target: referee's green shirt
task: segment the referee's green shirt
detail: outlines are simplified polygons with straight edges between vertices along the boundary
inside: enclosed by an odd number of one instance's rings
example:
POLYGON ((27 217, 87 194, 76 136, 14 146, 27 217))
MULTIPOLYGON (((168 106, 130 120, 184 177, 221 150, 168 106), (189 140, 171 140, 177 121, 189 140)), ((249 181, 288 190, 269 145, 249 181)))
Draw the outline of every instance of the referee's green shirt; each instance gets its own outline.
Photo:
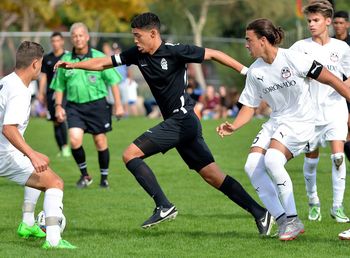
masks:
MULTIPOLYGON (((76 103, 86 103, 100 99, 108 95, 107 87, 113 85, 118 84, 122 79, 119 73, 113 68, 108 69, 101 71, 90 71, 79 69, 67 69, 59 68, 56 73, 53 80, 49 86, 56 91, 65 92, 68 101, 76 103)), ((84 56, 79 56, 75 54, 74 50, 62 56, 61 60, 73 63, 92 58, 105 56, 102 52, 89 48, 88 53, 84 56)))

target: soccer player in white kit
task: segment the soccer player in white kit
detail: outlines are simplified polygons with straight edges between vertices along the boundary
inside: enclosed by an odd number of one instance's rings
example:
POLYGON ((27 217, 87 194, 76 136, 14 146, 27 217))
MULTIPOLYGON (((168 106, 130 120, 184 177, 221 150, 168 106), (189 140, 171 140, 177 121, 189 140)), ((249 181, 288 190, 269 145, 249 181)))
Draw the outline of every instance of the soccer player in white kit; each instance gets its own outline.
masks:
POLYGON ((217 127, 218 134, 222 137, 231 134, 250 121, 261 101, 264 100, 268 103, 272 110, 269 120, 265 123, 253 142, 245 165, 245 169, 257 193, 268 210, 276 219, 279 229, 279 240, 294 240, 299 234, 304 233, 304 226, 298 217, 294 199, 292 182, 284 166, 287 161, 301 153, 308 150, 310 140, 314 134, 315 109, 313 107, 309 91, 310 83, 310 78, 326 83, 348 98, 350 90, 345 84, 312 58, 302 53, 291 50, 279 48, 278 44, 283 40, 283 32, 281 28, 276 28, 268 19, 257 19, 248 25, 246 31, 246 45, 252 56, 257 59, 251 66, 247 74, 246 84, 239 100, 243 106, 233 124, 226 122, 217 127))
POLYGON ((44 204, 44 210, 46 217, 46 240, 41 248, 48 249, 55 248, 74 249, 75 247, 65 240, 61 239, 59 222, 62 217, 63 180, 53 172, 48 165, 49 161, 48 157, 32 149, 24 140, 23 135, 29 121, 31 93, 28 87, 31 81, 37 79, 40 73, 42 64, 44 50, 40 44, 34 42, 24 41, 20 45, 16 53, 16 63, 14 72, 6 76, 0 81, 0 176, 5 177, 21 185, 26 185, 25 196, 25 200, 23 208, 24 215, 23 220, 18 230, 21 236, 26 238, 31 237, 41 237, 45 236, 38 226, 34 224, 34 214, 33 207, 36 202, 39 190, 45 191, 44 204), (36 199, 32 202, 31 203, 31 199, 36 199))
MULTIPOLYGON (((339 223, 345 223, 350 221, 344 212, 343 203, 345 188, 346 168, 344 150, 344 143, 346 139, 348 129, 347 125, 348 115, 348 111, 345 99, 333 89, 322 83, 312 80, 311 82, 311 96, 317 112, 316 127, 316 133, 310 147, 312 152, 306 153, 305 156, 303 169, 309 205, 309 212, 308 219, 312 221, 321 221, 320 201, 317 193, 316 176, 316 171, 319 160, 319 146, 325 146, 326 142, 330 143, 331 150, 333 197, 333 205, 330 211, 331 216, 339 223)), ((332 5, 326 0, 312 2, 304 8, 304 15, 306 16, 311 37, 295 42, 291 49, 305 53, 313 57, 338 78, 342 79, 344 74, 347 79, 350 75, 350 47, 344 42, 330 37, 328 31, 328 26, 332 24, 333 10, 332 5)))

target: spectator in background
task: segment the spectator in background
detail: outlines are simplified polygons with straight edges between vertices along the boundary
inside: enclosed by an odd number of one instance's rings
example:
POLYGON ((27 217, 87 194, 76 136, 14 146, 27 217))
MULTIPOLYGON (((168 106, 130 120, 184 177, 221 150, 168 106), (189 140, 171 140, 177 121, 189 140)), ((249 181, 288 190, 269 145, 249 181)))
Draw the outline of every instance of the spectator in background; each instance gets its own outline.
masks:
POLYGON ((223 114, 222 118, 231 117, 236 117, 239 111, 241 106, 239 102, 238 101, 240 95, 239 91, 235 88, 231 88, 227 90, 226 100, 226 104, 227 110, 225 114, 223 114))
POLYGON ((208 85, 203 96, 201 96, 200 101, 202 105, 202 109, 201 113, 202 117, 204 120, 213 119, 218 119, 220 116, 220 98, 219 94, 215 91, 215 89, 212 85, 208 85))
MULTIPOLYGON (((71 154, 69 146, 67 142, 67 127, 66 122, 58 122, 55 115, 55 109, 54 105, 55 101, 54 96, 54 91, 49 87, 54 76, 54 66, 56 63, 66 52, 64 49, 64 38, 60 32, 53 32, 50 38, 50 43, 52 48, 51 52, 44 56, 39 84, 39 91, 37 96, 37 100, 39 101, 37 108, 42 111, 42 105, 46 105, 48 113, 48 120, 53 121, 54 133, 55 139, 60 151, 59 156, 65 157, 69 157, 71 154)), ((64 97, 62 104, 65 106, 66 102, 64 97)))
POLYGON ((196 103, 194 109, 195 114, 200 118, 201 118, 201 113, 202 105, 199 101, 199 100, 203 93, 203 90, 200 85, 193 76, 189 76, 188 80, 188 84, 186 90, 186 91, 190 96, 196 103))
POLYGON ((125 81, 126 86, 127 90, 127 104, 124 109, 127 116, 137 116, 138 114, 137 103, 138 97, 137 90, 138 86, 137 82, 130 77, 128 77, 125 81))

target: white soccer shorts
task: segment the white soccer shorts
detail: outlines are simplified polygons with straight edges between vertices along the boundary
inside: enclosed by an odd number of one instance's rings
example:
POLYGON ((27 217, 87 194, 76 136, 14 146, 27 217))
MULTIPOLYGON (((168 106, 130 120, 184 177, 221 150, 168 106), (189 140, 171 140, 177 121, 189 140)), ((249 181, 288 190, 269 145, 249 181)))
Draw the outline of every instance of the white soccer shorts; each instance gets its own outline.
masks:
POLYGON ((0 154, 0 175, 1 177, 5 177, 21 185, 25 185, 27 181, 30 176, 35 170, 33 166, 28 157, 24 156, 24 154, 17 150, 8 153, 2 154, 0 154))
POLYGON ((278 123, 270 119, 270 120, 263 124, 262 128, 255 138, 251 147, 259 147, 268 150, 271 140, 271 139, 275 139, 284 145, 292 154, 295 157, 301 153, 308 151, 309 147, 309 141, 314 134, 315 126, 311 123, 290 122, 286 121, 278 123))
POLYGON ((327 142, 335 140, 344 141, 346 141, 348 130, 347 122, 346 122, 339 120, 334 120, 329 123, 325 125, 320 125, 315 127, 315 134, 310 141, 310 151, 312 151, 319 147, 325 147, 327 143, 327 142))

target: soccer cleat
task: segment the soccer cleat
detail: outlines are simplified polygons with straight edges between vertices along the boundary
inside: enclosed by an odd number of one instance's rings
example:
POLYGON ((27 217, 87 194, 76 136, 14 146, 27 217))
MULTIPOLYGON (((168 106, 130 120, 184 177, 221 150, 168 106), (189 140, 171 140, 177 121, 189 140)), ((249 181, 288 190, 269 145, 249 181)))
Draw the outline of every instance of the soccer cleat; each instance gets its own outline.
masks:
POLYGON ((69 146, 63 146, 61 152, 61 156, 64 157, 70 157, 71 155, 71 151, 69 146))
POLYGON ((18 235, 23 238, 27 238, 31 237, 38 238, 44 238, 46 235, 46 233, 42 231, 42 229, 36 224, 35 224, 32 226, 28 226, 25 222, 21 222, 17 230, 18 235))
POLYGON ((272 215, 267 211, 266 211, 263 217, 257 220, 255 220, 257 227, 261 236, 268 236, 271 234, 271 230, 274 223, 274 219, 272 215))
POLYGON ((77 188, 82 188, 80 189, 88 187, 93 181, 91 177, 89 176, 81 176, 79 180, 78 180, 76 184, 77 188))
POLYGON ((344 207, 340 206, 341 207, 333 207, 330 212, 331 212, 331 217, 337 221, 335 222, 342 223, 348 223, 350 220, 345 214, 344 211, 344 207))
POLYGON ((344 240, 350 240, 350 229, 347 230, 342 232, 338 234, 339 239, 344 240))
POLYGON ((161 205, 160 207, 156 207, 154 210, 153 215, 142 224, 141 227, 145 229, 164 221, 167 220, 175 219, 178 213, 178 212, 175 206, 171 206, 170 208, 163 208, 161 205))
POLYGON ((285 221, 281 226, 279 232, 279 240, 284 241, 288 241, 296 239, 298 235, 304 233, 304 226, 303 224, 298 217, 293 217, 295 218, 290 218, 285 221))
POLYGON ((101 180, 100 184, 100 188, 107 188, 105 189, 109 188, 109 184, 107 179, 103 179, 105 180, 101 180))
POLYGON ((320 209, 320 205, 319 203, 317 204, 309 204, 309 210, 308 219, 311 221, 321 221, 322 218, 320 209))
POLYGON ((58 244, 57 246, 53 246, 49 243, 50 242, 46 240, 42 246, 43 249, 76 249, 77 247, 71 244, 67 241, 62 239, 60 239, 58 244))

